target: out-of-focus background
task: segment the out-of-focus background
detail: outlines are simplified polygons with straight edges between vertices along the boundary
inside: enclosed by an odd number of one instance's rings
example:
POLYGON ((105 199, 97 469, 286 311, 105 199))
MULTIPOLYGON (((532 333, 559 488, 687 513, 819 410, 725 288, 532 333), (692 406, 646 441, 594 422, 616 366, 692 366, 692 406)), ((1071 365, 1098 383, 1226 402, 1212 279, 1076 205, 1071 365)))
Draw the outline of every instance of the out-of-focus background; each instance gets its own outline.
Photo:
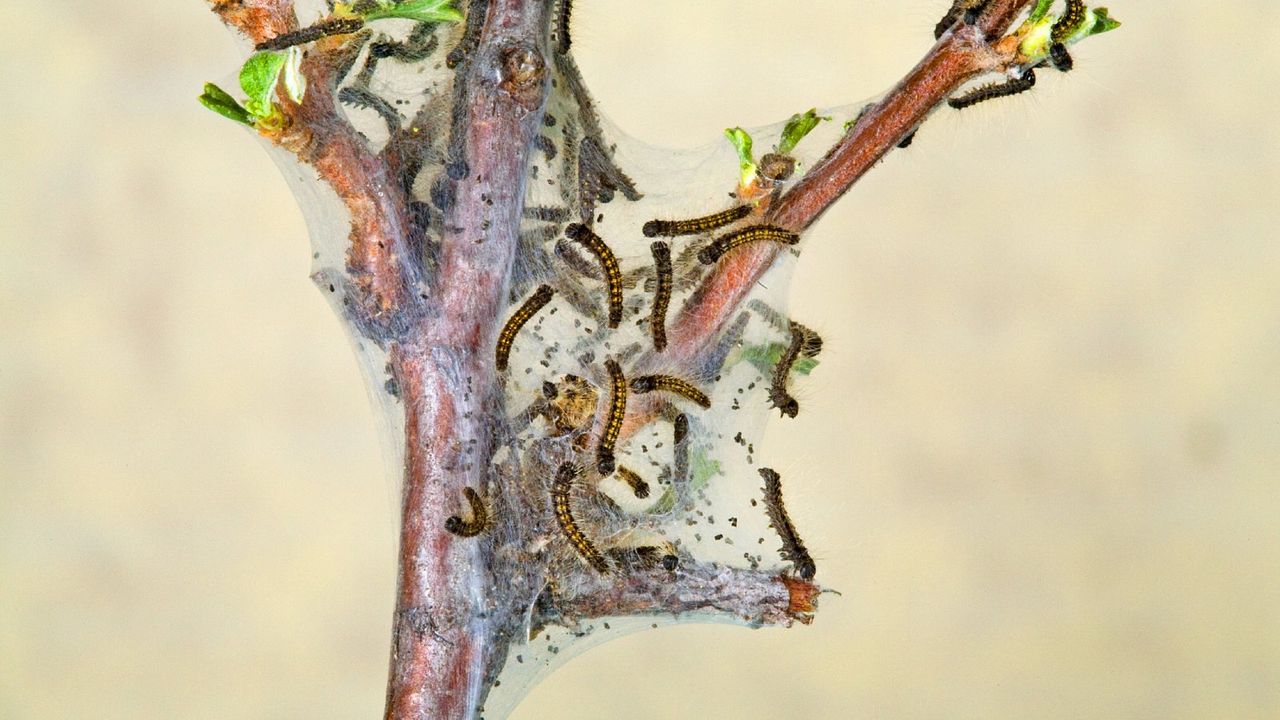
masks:
MULTIPOLYGON (((1280 3, 1113 0, 1123 29, 1081 45, 1073 74, 1044 73, 1034 93, 963 113, 939 112, 907 151, 894 153, 820 223, 795 277, 795 315, 822 330, 828 345, 796 421, 775 424, 761 454, 788 476, 788 503, 832 588, 813 626, 753 632, 728 626, 683 626, 627 637, 581 655, 534 691, 514 718, 1280 718, 1280 193, 1280 3)), ((233 73, 241 54, 199 0, 145 3, 21 3, 7 9, 0 86, 5 108, 0 147, 0 718, 357 718, 381 712, 392 595, 397 489, 385 475, 371 410, 341 327, 307 278, 308 246, 302 219, 275 168, 247 135, 194 102, 202 82, 233 73)), ((578 0, 574 47, 605 111, 636 136, 655 143, 702 144, 727 126, 765 124, 811 106, 851 103, 889 87, 926 50, 946 0, 821 0, 792 5, 738 0, 578 0)))

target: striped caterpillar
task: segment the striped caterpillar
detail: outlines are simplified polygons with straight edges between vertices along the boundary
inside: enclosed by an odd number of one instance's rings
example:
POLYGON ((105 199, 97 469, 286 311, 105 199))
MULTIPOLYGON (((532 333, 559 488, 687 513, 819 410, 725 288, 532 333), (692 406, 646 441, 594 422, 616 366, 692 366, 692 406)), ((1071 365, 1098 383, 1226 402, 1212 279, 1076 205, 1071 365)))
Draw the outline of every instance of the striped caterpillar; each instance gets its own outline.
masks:
POLYGON ((610 376, 611 393, 608 412, 597 450, 597 469, 600 474, 606 476, 612 473, 616 466, 614 456, 614 447, 620 432, 625 414, 628 389, 626 379, 619 364, 612 358, 608 358, 605 364, 610 376))
POLYGON ((558 9, 556 30, 557 52, 562 55, 566 54, 570 51, 571 39, 569 32, 572 9, 572 0, 559 0, 558 9))
POLYGON ((1052 44, 1062 44, 1079 30, 1085 21, 1087 9, 1084 0, 1066 0, 1066 9, 1063 15, 1055 22, 1050 31, 1052 44))
POLYGON ((958 98, 952 98, 948 100, 948 105, 955 109, 963 109, 988 100, 1015 95, 1031 89, 1036 83, 1036 77, 1033 68, 1024 70, 1021 77, 1010 79, 1006 82, 989 84, 973 90, 958 98))
POLYGON ((630 487, 635 497, 641 499, 647 498, 650 494, 650 488, 647 482, 640 477, 637 473, 624 466, 617 466, 617 474, 619 478, 630 487))
POLYGON ((799 235, 790 231, 772 225, 755 225, 733 232, 714 241, 702 249, 698 254, 699 261, 705 265, 715 264, 724 254, 744 244, 763 241, 771 241, 786 245, 793 245, 799 241, 799 235))
POLYGON ((805 547, 789 517, 783 501, 779 474, 770 468, 760 468, 759 472, 765 482, 764 493, 764 501, 770 524, 774 527, 783 543, 780 553, 784 560, 790 561, 799 577, 807 581, 812 580, 816 573, 816 565, 805 547))
POLYGON ((616 257, 602 239, 586 226, 580 223, 572 223, 565 228, 565 236, 585 246, 597 259, 604 273, 608 296, 608 327, 617 328, 622 318, 622 274, 616 257))
MULTIPOLYGON (((798 413, 798 402, 787 390, 787 382, 793 366, 799 357, 804 346, 807 334, 804 327, 793 321, 790 325, 790 343, 775 366, 769 391, 769 398, 774 407, 779 409, 784 416, 795 418, 798 413)), ((821 342, 819 338, 817 351, 821 349, 821 342)))
POLYGON ((650 318, 651 331, 654 348, 657 352, 663 352, 667 345, 666 326, 666 317, 672 292, 673 274, 669 245, 660 241, 656 241, 651 244, 656 280, 653 305, 650 318))
POLYGON ((579 554, 598 572, 606 573, 610 570, 607 560, 581 530, 573 516, 571 505, 571 491, 574 480, 579 476, 581 469, 572 463, 567 463, 560 465, 551 493, 553 511, 563 533, 579 554))
POLYGON ((496 367, 500 372, 508 369, 509 357, 516 335, 527 322, 553 298, 554 290, 549 286, 544 284, 539 286, 533 295, 528 298, 506 323, 499 335, 496 346, 496 367))
POLYGON ((446 519, 444 527, 449 532, 462 537, 472 537, 478 535, 487 527, 489 519, 486 508, 478 492, 470 487, 464 487, 463 491, 470 505, 471 513, 471 520, 467 521, 457 514, 446 519))
POLYGON ((635 377, 630 381, 630 389, 638 394, 642 394, 655 391, 663 391, 675 394, 685 398, 704 408, 710 408, 711 402, 707 395, 687 381, 673 376, 656 374, 635 377))
POLYGON ((670 237, 701 234, 729 225, 748 216, 752 211, 751 205, 741 205, 714 214, 685 220, 651 220, 645 223, 642 229, 643 234, 647 237, 666 236, 670 237))
POLYGON ((939 39, 963 17, 964 24, 973 24, 989 0, 954 0, 952 6, 935 27, 934 33, 935 39, 939 39))
POLYGON ((310 43, 325 37, 337 35, 349 34, 357 32, 364 27, 364 19, 356 17, 323 20, 305 28, 285 33, 260 42, 255 45, 254 49, 258 51, 275 51, 282 50, 295 46, 310 43))

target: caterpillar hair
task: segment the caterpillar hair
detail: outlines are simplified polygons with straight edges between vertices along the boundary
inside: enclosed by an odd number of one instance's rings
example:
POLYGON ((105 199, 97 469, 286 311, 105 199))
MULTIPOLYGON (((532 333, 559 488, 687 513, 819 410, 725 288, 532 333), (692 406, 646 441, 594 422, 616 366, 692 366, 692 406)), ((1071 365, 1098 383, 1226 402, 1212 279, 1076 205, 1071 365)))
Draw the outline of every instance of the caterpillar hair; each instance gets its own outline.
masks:
POLYGON ((488 12, 489 0, 470 0, 466 15, 464 35, 458 44, 446 55, 446 67, 454 69, 470 56, 478 46, 480 34, 484 26, 488 12))
POLYGON ((638 566, 643 569, 652 569, 660 566, 670 572, 677 569, 679 561, 678 556, 671 552, 669 547, 647 545, 627 548, 612 548, 607 551, 609 556, 615 560, 618 564, 630 567, 638 566))
POLYGON ((1027 68, 1020 78, 1012 78, 1005 82, 989 84, 971 91, 958 98, 952 98, 948 100, 948 105, 954 109, 964 109, 988 100, 1015 95, 1031 89, 1036 83, 1036 77, 1033 69, 1027 68))
POLYGON ((823 347, 823 341, 820 335, 813 330, 797 322, 791 321, 790 326, 795 328, 803 337, 800 352, 802 356, 809 358, 814 358, 820 353, 823 347))
POLYGON ((571 504, 571 493, 573 482, 580 475, 581 469, 572 463, 563 463, 559 469, 551 491, 553 511, 564 535, 579 554, 598 572, 606 573, 610 570, 607 560, 581 530, 573 515, 571 504))
POLYGON ((935 39, 939 39, 962 18, 966 24, 973 24, 989 0, 954 0, 952 6, 935 27, 934 32, 935 39))
POLYGON ((1066 8, 1063 14, 1054 24, 1051 29, 1051 41, 1056 44, 1063 43, 1078 31, 1086 20, 1087 10, 1084 0, 1066 0, 1066 8))
POLYGON ((585 225, 580 223, 572 223, 565 228, 565 236, 583 245, 596 257, 603 271, 608 293, 608 327, 617 328, 621 321, 623 308, 622 283, 622 276, 616 256, 598 235, 585 225))
POLYGON ((698 260, 705 265, 715 264, 724 254, 736 248, 749 243, 765 241, 771 241, 786 245, 793 245, 799 241, 799 235, 790 231, 772 225, 755 225, 733 232, 714 241, 698 252, 698 260))
POLYGON ((572 0, 559 0, 558 7, 556 31, 557 48, 557 52, 562 55, 569 53, 571 43, 570 26, 572 7, 572 0))
POLYGON ((1050 59, 1055 69, 1061 72, 1068 72, 1072 70, 1074 66, 1074 61, 1065 44, 1061 43, 1053 43, 1050 47, 1050 59))
POLYGON ((608 413, 597 450, 597 469, 600 474, 606 476, 612 473, 616 466, 614 458, 614 446, 619 436, 625 415, 628 389, 626 379, 620 366, 614 358, 608 358, 605 364, 610 376, 611 392, 608 413))
POLYGON ((673 376, 656 374, 635 377, 631 380, 630 385, 631 390, 638 394, 642 394, 655 391, 664 391, 680 396, 691 401, 705 409, 710 408, 711 402, 708 396, 688 381, 673 376))
POLYGON ((760 468, 759 472, 765 482, 764 493, 764 502, 770 523, 778 534, 783 544, 780 553, 782 558, 792 563, 797 575, 805 581, 811 581, 816 573, 816 566, 799 536, 786 510, 783 500, 779 474, 770 468, 760 468))
POLYGON ((499 335, 496 346, 496 366, 499 371, 506 371, 508 367, 509 357, 516 335, 525 324, 540 310, 549 303, 555 292, 550 286, 543 284, 533 293, 507 321, 499 335))
POLYGON ((401 114, 386 100, 371 91, 354 85, 341 88, 338 94, 338 100, 342 103, 361 108, 373 110, 380 116, 387 126, 388 132, 393 136, 400 132, 403 121, 401 114))
POLYGON ((667 346, 666 325, 666 317, 673 287, 673 272, 669 245, 660 241, 656 241, 651 244, 651 250, 654 260, 654 270, 656 277, 654 292, 654 299, 650 317, 651 331, 654 349, 658 352, 663 352, 667 346))
POLYGON ((806 338, 805 328, 797 323, 791 321, 790 328, 791 336, 789 344, 780 358, 774 369, 769 395, 770 400, 774 407, 779 409, 784 416, 795 418, 798 413, 798 402, 787 390, 787 382, 792 369, 800 354, 806 338))
POLYGON ((487 527, 489 520, 486 508, 478 492, 470 487, 464 487, 463 491, 470 505, 471 513, 471 521, 465 521, 461 516, 455 515, 446 519, 444 527, 449 532, 462 537, 473 537, 479 534, 487 527))
POLYGON ((650 488, 647 482, 640 477, 637 473, 624 466, 617 466, 617 476, 630 487, 635 497, 641 499, 647 498, 650 494, 650 488))
POLYGON ((651 220, 645 223, 642 229, 643 234, 647 237, 667 236, 671 237, 689 235, 702 234, 731 224, 748 216, 752 211, 751 205, 741 205, 710 215, 684 220, 651 220))
POLYGON ((273 51, 282 50, 295 46, 310 43, 325 37, 330 36, 355 33, 364 27, 364 20, 358 17, 323 20, 305 28, 279 35, 256 44, 254 49, 258 51, 273 51))

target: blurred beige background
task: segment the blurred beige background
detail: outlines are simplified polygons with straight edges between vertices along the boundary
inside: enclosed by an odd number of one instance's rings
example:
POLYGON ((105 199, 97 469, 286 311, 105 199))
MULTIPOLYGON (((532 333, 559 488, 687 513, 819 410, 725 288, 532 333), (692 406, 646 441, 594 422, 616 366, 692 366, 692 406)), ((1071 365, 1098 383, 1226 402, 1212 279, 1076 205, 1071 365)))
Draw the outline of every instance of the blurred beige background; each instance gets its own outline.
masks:
MULTIPOLYGON (((799 420, 774 427, 763 453, 789 472, 788 503, 820 562, 820 579, 845 593, 826 597, 815 625, 786 632, 690 625, 632 636, 581 655, 533 692, 514 718, 1280 718, 1280 248, 1275 231, 1280 194, 1280 3, 1113 0, 1124 29, 1081 46, 1072 75, 1043 74, 1034 95, 931 120, 910 150, 894 154, 821 223, 796 279, 795 314, 821 329, 829 344, 799 420)), ((0 77, 5 112, 0 149, 0 718, 355 718, 381 713, 391 602, 396 489, 384 475, 371 412, 343 331, 307 278, 308 250, 302 219, 276 170, 250 138, 195 104, 201 83, 233 72, 239 52, 200 1, 10 4, 0 77)), ((889 87, 924 50, 945 0, 814 0, 788 18, 788 4, 725 0, 578 0, 576 49, 606 111, 639 138, 696 145, 728 126, 766 124, 811 105, 850 103, 889 87), (738 63, 767 45, 750 74, 738 63)))

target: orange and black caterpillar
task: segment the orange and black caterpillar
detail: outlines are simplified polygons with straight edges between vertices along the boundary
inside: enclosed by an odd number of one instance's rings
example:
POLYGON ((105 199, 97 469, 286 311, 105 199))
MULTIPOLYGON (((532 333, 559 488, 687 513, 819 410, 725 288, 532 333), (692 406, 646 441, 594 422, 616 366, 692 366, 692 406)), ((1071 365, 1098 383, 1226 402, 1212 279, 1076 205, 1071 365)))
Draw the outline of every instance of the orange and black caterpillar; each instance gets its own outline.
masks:
POLYGON ((1066 0, 1066 9, 1062 16, 1055 22, 1050 31, 1052 44, 1061 44, 1077 32, 1085 21, 1087 9, 1084 0, 1066 0))
POLYGON ((667 236, 671 237, 689 235, 702 234, 731 224, 748 216, 752 211, 752 207, 748 205, 741 205, 714 214, 685 220, 660 220, 656 219, 646 222, 642 228, 643 234, 647 237, 667 236))
POLYGON ((973 24, 989 0, 955 0, 945 16, 937 24, 934 31, 935 39, 940 39, 942 35, 963 17, 965 24, 973 24))
POLYGON ((769 241, 787 245, 793 245, 799 241, 799 234, 771 225, 754 225, 728 234, 714 241, 698 252, 698 259, 703 265, 710 265, 716 263, 724 254, 742 245, 754 242, 769 241))
POLYGON ((989 84, 971 91, 960 97, 948 99, 948 105, 955 109, 963 109, 988 100, 1015 95, 1031 89, 1036 83, 1036 77, 1033 69, 1025 69, 1020 78, 1011 79, 1005 82, 989 84))
POLYGON ((640 477, 637 473, 624 466, 617 466, 617 476, 630 487, 635 497, 642 499, 647 498, 650 494, 650 488, 647 482, 640 477))
POLYGON ((783 544, 780 553, 782 557, 792 563, 798 576, 807 581, 811 581, 816 573, 816 565, 806 549, 788 515, 783 501, 779 474, 770 468, 760 468, 759 472, 765 482, 764 493, 764 502, 771 525, 777 532, 783 544))
POLYGON ((556 32, 557 52, 562 55, 566 54, 570 51, 571 39, 569 32, 572 9, 572 0, 559 0, 558 8, 556 32))
POLYGON ((605 362, 610 378, 611 391, 608 412, 597 450, 597 469, 600 474, 607 476, 615 470, 614 447, 619 435, 625 415, 628 389, 626 379, 620 366, 612 357, 605 362))
POLYGON ((305 28, 285 33, 260 42, 255 45, 255 50, 259 51, 272 50, 282 50, 295 46, 309 43, 328 36, 356 33, 365 25, 363 18, 354 17, 323 20, 305 28))
POLYGON ((481 533, 488 526, 488 514, 485 506, 478 492, 470 487, 464 487, 463 491, 466 496, 471 508, 471 521, 466 521, 461 516, 455 515, 447 518, 444 526, 447 531, 463 537, 472 537, 481 533))
POLYGON ((651 250, 654 260, 656 279, 654 300, 650 318, 651 331, 654 347, 657 352, 663 352, 667 346, 666 325, 666 317, 673 286, 673 273, 669 246, 664 242, 656 241, 651 244, 651 250))
POLYGON ((581 530, 573 516, 571 505, 571 491, 573 482, 581 472, 580 468, 572 463, 566 462, 560 466, 551 492, 553 511, 563 533, 580 555, 596 570, 601 573, 606 573, 610 570, 607 560, 581 530))
POLYGON ((1064 72, 1068 72, 1074 68, 1074 61, 1065 44, 1061 43, 1053 43, 1050 47, 1050 59, 1055 69, 1064 72))
POLYGON ((656 374, 635 377, 631 380, 630 385, 631 390, 639 394, 657 391, 669 392, 685 398, 704 408, 710 408, 711 402, 707 395, 687 381, 673 376, 656 374))
POLYGON ((604 273, 608 296, 608 327, 615 328, 621 323, 623 306, 622 287, 622 275, 615 255, 598 235, 585 225, 578 223, 572 223, 565 228, 565 236, 585 246, 597 259, 604 273))
MULTIPOLYGON (((794 365, 800 355, 811 332, 793 320, 790 324, 790 343, 775 366, 769 391, 769 397, 774 407, 779 409, 784 416, 795 418, 798 413, 798 402, 787 390, 787 381, 794 365)), ((821 341, 819 338, 817 348, 814 354, 821 349, 821 341)))
POLYGON ((499 335, 496 346, 496 366, 499 371, 504 371, 508 368, 509 357, 515 337, 521 328, 540 310, 549 303, 555 291, 549 286, 544 284, 539 286, 533 295, 529 297, 511 317, 504 326, 499 335))

